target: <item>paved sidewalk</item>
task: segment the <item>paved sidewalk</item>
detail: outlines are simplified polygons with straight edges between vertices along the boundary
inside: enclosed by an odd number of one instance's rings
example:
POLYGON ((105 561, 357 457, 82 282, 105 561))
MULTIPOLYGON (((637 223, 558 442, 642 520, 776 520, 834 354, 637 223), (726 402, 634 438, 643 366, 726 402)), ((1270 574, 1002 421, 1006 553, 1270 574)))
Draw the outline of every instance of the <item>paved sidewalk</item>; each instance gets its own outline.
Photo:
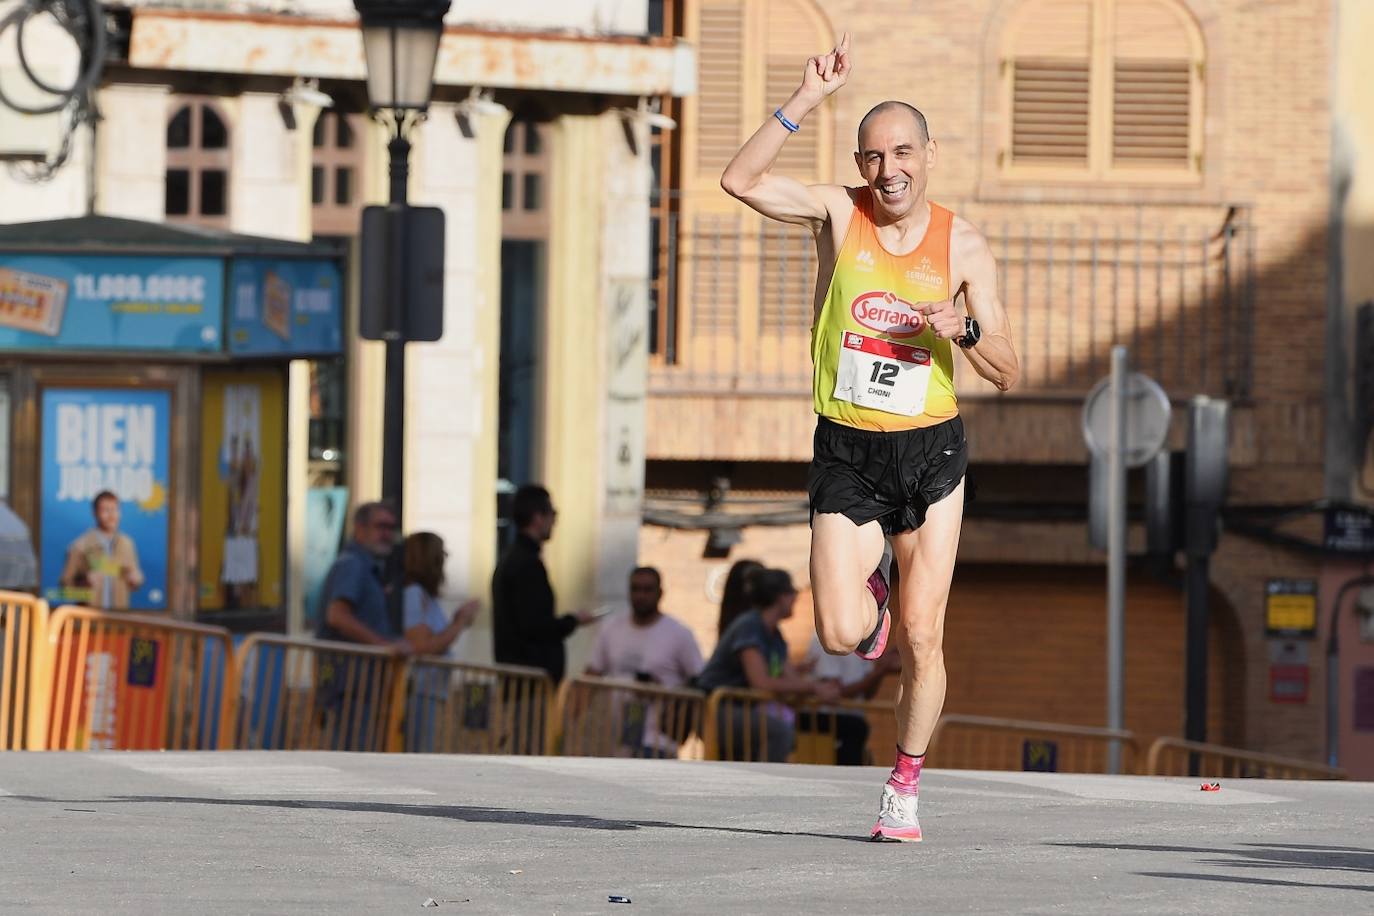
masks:
POLYGON ((923 774, 922 820, 928 839, 919 846, 866 843, 885 771, 789 766, 578 759, 226 752, 216 753, 0 754, 0 909, 105 913, 396 912, 477 914, 828 913, 1350 913, 1374 911, 1374 784, 1231 781, 1215 794, 1199 792, 1199 780, 930 770, 923 774), (608 903, 610 894, 630 897, 630 905, 608 903))

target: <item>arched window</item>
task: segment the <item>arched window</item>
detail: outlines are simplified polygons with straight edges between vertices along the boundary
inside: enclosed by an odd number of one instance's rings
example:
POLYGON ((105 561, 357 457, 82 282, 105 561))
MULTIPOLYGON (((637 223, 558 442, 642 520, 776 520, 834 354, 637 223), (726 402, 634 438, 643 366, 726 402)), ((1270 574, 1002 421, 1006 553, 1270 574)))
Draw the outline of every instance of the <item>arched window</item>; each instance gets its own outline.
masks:
POLYGON ((1003 34, 1000 68, 1006 117, 998 157, 1002 173, 1008 177, 1158 180, 1192 179, 1201 174, 1204 49, 1200 30, 1190 14, 1175 0, 1025 0, 1012 15, 1003 34))
MULTIPOLYGON (((676 247, 678 294, 667 311, 660 310, 659 340, 682 340, 680 359, 685 362, 727 356, 728 348, 752 348, 759 340, 788 339, 788 347, 806 337, 811 320, 811 291, 816 265, 813 237, 803 229, 763 220, 746 211, 719 190, 720 173, 750 134, 797 89, 807 57, 830 50, 837 34, 813 0, 703 0, 685 7, 685 37, 697 47, 698 92, 683 100, 680 156, 682 201, 668 236, 676 247)), ((807 184, 833 181, 834 133, 833 105, 826 103, 806 118, 801 131, 787 139, 774 168, 807 184)))
POLYGON ((311 181, 312 229, 316 236, 349 236, 358 232, 362 205, 359 190, 363 167, 365 146, 365 126, 362 116, 328 109, 320 112, 315 123, 312 139, 312 166, 311 181))
POLYGON ((221 110, 209 98, 179 97, 172 100, 172 113, 167 123, 166 134, 165 213, 170 222, 186 222, 227 229, 229 219, 231 146, 228 123, 221 110))

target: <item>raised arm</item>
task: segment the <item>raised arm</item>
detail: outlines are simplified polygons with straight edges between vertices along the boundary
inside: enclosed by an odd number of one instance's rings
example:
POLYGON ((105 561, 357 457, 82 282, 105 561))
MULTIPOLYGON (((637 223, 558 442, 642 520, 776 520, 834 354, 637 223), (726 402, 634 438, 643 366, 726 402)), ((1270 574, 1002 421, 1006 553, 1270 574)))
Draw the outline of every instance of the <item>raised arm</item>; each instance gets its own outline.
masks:
MULTIPOLYGON (((725 168, 720 185, 729 194, 763 215, 778 221, 806 226, 818 235, 832 210, 850 206, 845 188, 831 185, 805 185, 793 178, 771 173, 773 164, 792 131, 777 116, 770 116, 749 139, 725 168)), ((830 54, 808 58, 801 85, 779 109, 783 118, 797 126, 829 96, 846 83, 850 73, 849 36, 847 32, 830 54)))

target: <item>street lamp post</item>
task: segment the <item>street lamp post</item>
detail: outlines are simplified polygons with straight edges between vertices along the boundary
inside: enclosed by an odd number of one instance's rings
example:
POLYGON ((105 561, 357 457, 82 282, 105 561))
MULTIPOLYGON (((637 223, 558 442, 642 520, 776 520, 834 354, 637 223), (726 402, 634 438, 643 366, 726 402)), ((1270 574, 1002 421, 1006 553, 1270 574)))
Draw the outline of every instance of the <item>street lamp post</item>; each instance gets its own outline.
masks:
MULTIPOLYGON (((389 155, 389 201, 393 209, 406 209, 410 150, 409 131, 423 118, 431 100, 435 66, 449 0, 353 0, 360 19, 366 64, 369 105, 373 116, 390 128, 389 155)), ((405 343, 409 339, 406 319, 411 280, 406 269, 408 246, 404 231, 408 220, 398 219, 388 241, 388 259, 392 265, 386 303, 384 412, 382 498, 391 503, 403 524, 403 507, 405 383, 405 343)), ((393 612, 399 607, 401 563, 393 562, 392 600, 393 612)))

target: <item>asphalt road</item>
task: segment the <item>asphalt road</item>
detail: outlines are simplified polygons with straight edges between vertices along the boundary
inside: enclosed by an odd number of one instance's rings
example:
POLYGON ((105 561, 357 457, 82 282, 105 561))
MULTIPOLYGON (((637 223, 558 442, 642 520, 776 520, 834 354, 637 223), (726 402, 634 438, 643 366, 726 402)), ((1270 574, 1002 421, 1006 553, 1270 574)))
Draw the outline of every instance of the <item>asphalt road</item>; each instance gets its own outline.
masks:
POLYGON ((1216 793, 1199 792, 1199 780, 930 770, 922 775, 923 845, 868 844, 884 771, 779 765, 583 759, 263 752, 0 754, 0 910, 124 913, 424 912, 473 914, 820 913, 1374 913, 1374 783, 1228 782, 1216 793))

